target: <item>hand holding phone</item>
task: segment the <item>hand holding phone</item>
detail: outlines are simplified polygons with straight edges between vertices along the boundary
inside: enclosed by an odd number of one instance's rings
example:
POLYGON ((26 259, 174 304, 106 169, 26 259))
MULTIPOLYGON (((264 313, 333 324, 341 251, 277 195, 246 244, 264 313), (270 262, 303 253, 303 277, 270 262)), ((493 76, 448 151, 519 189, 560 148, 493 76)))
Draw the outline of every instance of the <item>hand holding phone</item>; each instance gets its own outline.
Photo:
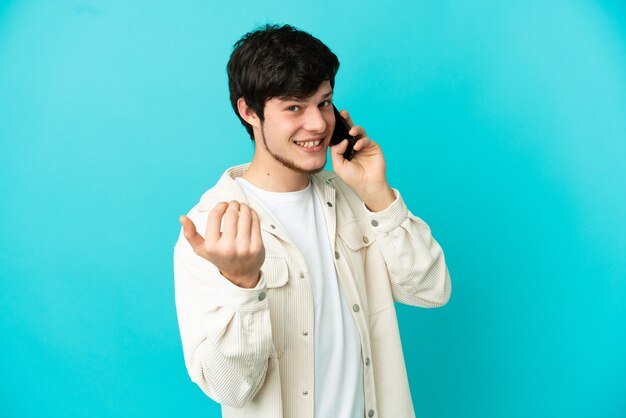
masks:
POLYGON ((348 135, 351 128, 346 121, 341 115, 333 103, 333 108, 336 120, 335 125, 334 131, 330 141, 331 146, 338 144, 346 138, 349 142, 348 146, 345 151, 343 157, 348 160, 351 160, 353 156, 353 148, 358 138, 354 136, 348 135))

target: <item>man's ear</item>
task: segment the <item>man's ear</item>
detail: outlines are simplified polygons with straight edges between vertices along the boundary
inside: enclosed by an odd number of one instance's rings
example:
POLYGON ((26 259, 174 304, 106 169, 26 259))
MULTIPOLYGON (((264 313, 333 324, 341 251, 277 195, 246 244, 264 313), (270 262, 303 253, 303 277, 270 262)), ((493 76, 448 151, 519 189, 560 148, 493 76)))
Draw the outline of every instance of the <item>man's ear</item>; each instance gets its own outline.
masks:
POLYGON ((257 115, 247 104, 244 98, 240 97, 237 101, 237 105, 238 111, 240 115, 246 122, 254 127, 259 128, 261 124, 259 119, 257 115))

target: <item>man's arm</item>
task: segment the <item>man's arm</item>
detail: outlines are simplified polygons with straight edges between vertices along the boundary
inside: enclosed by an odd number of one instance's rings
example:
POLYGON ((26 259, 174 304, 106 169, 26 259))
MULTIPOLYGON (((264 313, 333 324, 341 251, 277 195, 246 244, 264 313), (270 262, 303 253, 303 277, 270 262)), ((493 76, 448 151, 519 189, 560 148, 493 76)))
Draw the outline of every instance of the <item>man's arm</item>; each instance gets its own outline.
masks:
POLYGON ((263 383, 272 349, 271 325, 264 278, 260 273, 264 255, 257 214, 245 205, 232 202, 217 205, 207 218, 205 237, 198 234, 194 225, 201 227, 204 222, 203 214, 192 211, 188 217, 180 217, 183 228, 174 252, 174 269, 177 312, 186 365, 191 378, 209 397, 222 404, 240 408, 253 398, 263 383), (223 218, 223 228, 219 230, 223 218))
POLYGON ((362 127, 354 125, 348 113, 344 110, 342 115, 351 127, 349 134, 360 138, 354 146, 354 155, 351 161, 346 159, 342 155, 347 146, 347 139, 330 149, 333 170, 363 201, 368 218, 389 273, 394 299, 400 302, 425 307, 435 307, 443 305, 449 300, 451 289, 450 278, 441 247, 433 238, 427 224, 410 213, 398 192, 391 189, 386 178, 386 164, 380 146, 369 138, 362 127))
POLYGON ((403 303, 427 308, 443 306, 448 302, 451 291, 451 283, 443 252, 437 241, 433 238, 429 226, 423 221, 411 213, 406 206, 399 192, 395 191, 396 199, 389 207, 379 212, 373 212, 365 208, 367 218, 375 237, 375 241, 385 261, 391 284, 394 300, 403 303))

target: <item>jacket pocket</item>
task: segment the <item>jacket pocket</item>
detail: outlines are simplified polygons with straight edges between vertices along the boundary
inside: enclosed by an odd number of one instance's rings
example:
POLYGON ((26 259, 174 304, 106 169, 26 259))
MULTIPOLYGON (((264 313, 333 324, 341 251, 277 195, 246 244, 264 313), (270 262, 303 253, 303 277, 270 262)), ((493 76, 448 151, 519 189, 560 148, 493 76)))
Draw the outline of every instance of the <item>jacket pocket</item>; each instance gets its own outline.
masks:
POLYGON ((266 284, 267 289, 273 289, 282 287, 286 285, 288 281, 288 268, 286 259, 282 256, 266 255, 265 260, 261 268, 266 284))
POLYGON ((359 220, 355 220, 342 226, 338 230, 338 235, 350 250, 354 251, 358 251, 370 246, 374 239, 374 237, 369 229, 363 226, 359 220))
POLYGON ((268 303, 269 305, 273 344, 275 351, 272 355, 276 357, 282 356, 285 345, 285 316, 286 292, 285 287, 289 280, 289 271, 286 259, 282 256, 266 255, 264 263, 261 268, 262 273, 266 283, 268 303))
POLYGON ((390 281, 385 261, 379 248, 380 242, 374 245, 375 237, 365 220, 356 220, 338 229, 339 238, 337 245, 341 245, 348 256, 352 277, 360 293, 363 307, 368 314, 375 313, 393 306, 393 300, 390 281))

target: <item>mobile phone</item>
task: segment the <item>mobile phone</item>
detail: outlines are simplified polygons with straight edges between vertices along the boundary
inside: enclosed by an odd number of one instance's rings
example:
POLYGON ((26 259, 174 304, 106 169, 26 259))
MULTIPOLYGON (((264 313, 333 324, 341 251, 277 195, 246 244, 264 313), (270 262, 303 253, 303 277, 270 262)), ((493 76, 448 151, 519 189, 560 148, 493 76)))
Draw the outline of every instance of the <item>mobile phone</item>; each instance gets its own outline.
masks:
POLYGON ((335 123, 335 127, 330 142, 331 145, 335 145, 339 143, 345 139, 348 139, 349 143, 347 148, 343 155, 346 160, 351 160, 353 156, 353 148, 355 144, 358 139, 355 137, 348 134, 350 127, 346 121, 341 115, 333 103, 333 108, 336 120, 335 123))

